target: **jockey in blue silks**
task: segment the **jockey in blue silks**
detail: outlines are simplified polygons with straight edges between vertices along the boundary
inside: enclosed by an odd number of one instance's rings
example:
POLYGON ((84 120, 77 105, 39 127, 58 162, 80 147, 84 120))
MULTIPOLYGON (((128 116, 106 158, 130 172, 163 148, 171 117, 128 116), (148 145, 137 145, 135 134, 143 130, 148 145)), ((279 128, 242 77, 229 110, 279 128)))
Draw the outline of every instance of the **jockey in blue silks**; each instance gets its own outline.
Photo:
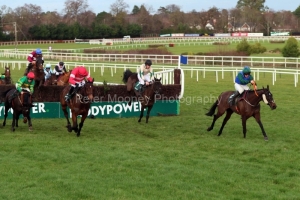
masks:
POLYGON ((236 91, 229 97, 228 101, 231 106, 233 106, 235 101, 235 98, 241 94, 246 90, 249 90, 249 86, 248 85, 250 82, 254 87, 254 89, 257 89, 256 83, 254 80, 252 75, 251 74, 251 69, 247 66, 245 66, 242 71, 239 72, 235 79, 235 89, 236 91))

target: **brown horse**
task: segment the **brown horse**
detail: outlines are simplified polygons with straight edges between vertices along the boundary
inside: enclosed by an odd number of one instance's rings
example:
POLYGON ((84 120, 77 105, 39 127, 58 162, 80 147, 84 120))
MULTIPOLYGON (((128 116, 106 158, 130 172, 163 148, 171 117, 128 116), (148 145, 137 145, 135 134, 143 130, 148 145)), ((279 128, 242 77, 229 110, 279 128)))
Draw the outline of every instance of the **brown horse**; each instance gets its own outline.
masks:
POLYGON ((88 114, 88 112, 90 108, 91 101, 93 100, 93 81, 91 82, 87 82, 83 87, 75 88, 72 96, 69 103, 65 101, 65 96, 68 92, 71 86, 66 86, 61 93, 60 97, 60 101, 62 109, 64 113, 64 115, 67 120, 67 128, 69 132, 72 132, 72 129, 79 136, 85 120, 88 114), (72 114, 72 118, 73 126, 71 127, 67 110, 67 107, 71 108, 70 109, 72 114), (77 122, 77 116, 82 114, 81 118, 81 122, 79 124, 79 128, 77 122))
POLYGON ((3 74, 1 75, 5 75, 5 78, 4 79, 0 79, 0 85, 9 84, 11 84, 12 83, 11 78, 10 67, 5 66, 5 70, 3 74))
POLYGON ((237 114, 241 115, 242 121, 243 130, 244 138, 246 138, 246 120, 251 117, 251 116, 255 118, 256 122, 258 123, 260 127, 265 140, 268 140, 268 136, 267 136, 260 118, 260 106, 259 102, 262 101, 269 105, 272 110, 277 107, 273 99, 272 93, 270 91, 268 85, 267 87, 259 90, 250 91, 244 91, 243 96, 237 99, 237 104, 234 106, 230 106, 228 102, 228 98, 233 94, 233 91, 222 92, 214 104, 213 104, 208 113, 205 114, 208 116, 214 116, 211 126, 206 130, 210 132, 213 128, 216 120, 223 115, 226 110, 226 115, 224 119, 221 127, 219 131, 218 136, 222 135, 222 131, 227 122, 230 118, 233 112, 237 113, 237 114), (217 114, 214 114, 217 107, 218 109, 217 114))
POLYGON ((42 58, 41 57, 37 57, 36 64, 32 67, 31 71, 33 71, 35 75, 35 86, 38 86, 39 87, 43 85, 45 81, 45 75, 43 65, 44 62, 42 58))
MULTIPOLYGON (((141 108, 140 117, 138 121, 139 122, 141 122, 142 116, 143 118, 144 109, 147 108, 146 123, 148 123, 149 116, 156 99, 156 95, 160 95, 162 88, 161 79, 158 79, 154 78, 154 81, 149 84, 151 85, 144 87, 144 91, 142 96, 138 98, 141 104, 141 108)), ((131 105, 133 91, 137 96, 137 92, 133 89, 138 80, 137 73, 133 73, 128 69, 124 72, 123 77, 123 82, 126 84, 127 88, 127 92, 130 97, 130 102, 129 100, 128 104, 131 105)))
POLYGON ((8 115, 8 111, 11 107, 13 110, 13 119, 11 129, 11 131, 15 131, 15 127, 18 127, 18 123, 19 117, 22 113, 23 115, 23 123, 27 123, 28 120, 29 131, 33 130, 32 129, 32 124, 30 114, 30 110, 32 106, 33 108, 32 104, 30 92, 26 91, 28 90, 22 90, 23 94, 18 94, 20 95, 14 98, 9 103, 9 97, 17 90, 15 89, 10 89, 3 93, 2 92, 2 97, 5 97, 5 108, 3 126, 7 125, 6 124, 6 119, 8 115))
POLYGON ((69 83, 70 73, 71 75, 72 70, 69 70, 69 71, 63 74, 59 77, 57 81, 57 85, 62 86, 68 85, 69 83))

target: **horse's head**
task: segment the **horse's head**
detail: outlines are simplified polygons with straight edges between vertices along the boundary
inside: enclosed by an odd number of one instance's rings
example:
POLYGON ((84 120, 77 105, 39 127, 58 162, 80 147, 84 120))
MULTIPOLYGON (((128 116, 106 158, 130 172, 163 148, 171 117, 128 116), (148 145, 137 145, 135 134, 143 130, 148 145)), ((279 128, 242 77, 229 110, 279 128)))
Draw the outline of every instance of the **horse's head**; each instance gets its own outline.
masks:
POLYGON ((5 70, 4 74, 6 78, 10 78, 11 77, 10 68, 11 67, 7 66, 9 67, 5 66, 5 70))
POLYGON ((155 94, 160 94, 162 90, 161 77, 160 79, 154 78, 153 86, 153 90, 155 94))
POLYGON ((92 82, 86 82, 83 88, 85 92, 85 96, 87 96, 90 102, 91 101, 93 100, 93 84, 94 80, 93 78, 92 82))
POLYGON ((269 105, 272 110, 275 109, 276 109, 277 106, 273 98, 272 94, 269 89, 269 85, 267 85, 267 88, 262 87, 264 88, 262 89, 263 91, 262 98, 264 102, 268 105, 269 105))
POLYGON ((43 65, 44 61, 43 61, 42 57, 37 57, 36 64, 35 66, 36 70, 43 71, 44 73, 44 69, 43 65))

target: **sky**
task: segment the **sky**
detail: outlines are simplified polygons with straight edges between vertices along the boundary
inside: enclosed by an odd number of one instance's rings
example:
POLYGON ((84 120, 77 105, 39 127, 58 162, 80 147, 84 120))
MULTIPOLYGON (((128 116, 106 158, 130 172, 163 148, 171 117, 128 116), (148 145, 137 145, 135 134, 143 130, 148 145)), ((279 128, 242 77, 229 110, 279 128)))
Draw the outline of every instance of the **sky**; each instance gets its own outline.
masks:
MULTIPOLYGON (((185 0, 187 1, 179 0, 125 0, 123 1, 129 5, 128 11, 131 12, 135 4, 139 7, 143 4, 147 7, 152 7, 155 13, 160 7, 165 7, 168 5, 174 4, 180 7, 182 11, 187 12, 194 10, 198 11, 207 10, 215 6, 220 9, 230 9, 235 7, 238 0, 185 0)), ((28 1, 22 0, 10 0, 6 1, 0 1, 0 9, 4 5, 13 9, 23 6, 26 4, 31 4, 41 6, 43 12, 52 11, 63 12, 64 4, 65 0, 48 0, 50 1, 32 0, 28 1)), ((295 0, 265 0, 265 6, 267 6, 271 9, 276 11, 285 10, 294 11, 300 4, 300 3, 295 0)), ((106 12, 110 12, 110 6, 117 1, 115 0, 87 0, 88 5, 90 10, 91 10, 97 14, 104 11, 106 12)))

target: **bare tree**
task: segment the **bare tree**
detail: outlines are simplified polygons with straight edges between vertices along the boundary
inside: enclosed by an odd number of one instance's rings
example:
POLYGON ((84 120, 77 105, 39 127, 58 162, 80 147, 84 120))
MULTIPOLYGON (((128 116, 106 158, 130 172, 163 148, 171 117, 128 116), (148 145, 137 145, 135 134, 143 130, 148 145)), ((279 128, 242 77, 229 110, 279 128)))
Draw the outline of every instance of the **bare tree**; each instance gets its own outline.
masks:
POLYGON ((129 8, 129 5, 125 2, 123 1, 125 0, 116 0, 116 2, 112 4, 111 5, 110 7, 111 13, 114 17, 115 16, 119 14, 120 13, 127 13, 127 8, 129 8))
POLYGON ((78 15, 86 12, 88 7, 87 0, 66 0, 65 3, 65 8, 66 16, 70 19, 74 19, 75 22, 77 22, 78 15))

